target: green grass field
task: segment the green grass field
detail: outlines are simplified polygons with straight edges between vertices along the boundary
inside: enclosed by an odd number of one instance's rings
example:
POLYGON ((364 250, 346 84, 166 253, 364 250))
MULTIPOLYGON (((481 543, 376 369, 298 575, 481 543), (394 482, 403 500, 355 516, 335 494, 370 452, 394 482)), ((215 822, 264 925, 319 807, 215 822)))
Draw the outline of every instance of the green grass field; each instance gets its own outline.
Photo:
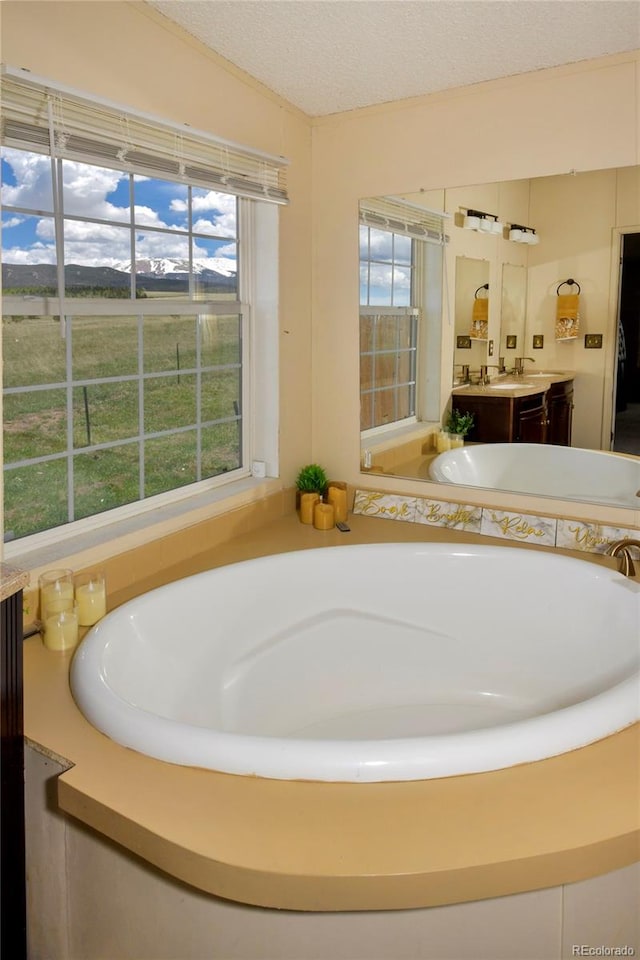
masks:
MULTIPOLYGON (((74 520, 140 499, 140 461, 144 464, 144 498, 240 467, 241 443, 239 421, 202 427, 200 444, 201 474, 197 475, 197 436, 194 430, 144 440, 142 454, 138 437, 141 419, 144 435, 194 425, 199 401, 201 423, 236 416, 241 404, 240 368, 202 371, 199 392, 196 374, 183 372, 196 366, 197 321, 194 316, 145 318, 140 329, 135 317, 74 317, 72 334, 71 367, 73 381, 88 381, 109 377, 132 376, 134 380, 111 383, 90 383, 73 386, 69 412, 66 386, 4 396, 4 463, 9 464, 42 456, 66 453, 69 435, 73 452, 74 520), (82 452, 84 447, 126 441, 108 449, 82 452), (138 339, 142 339, 142 382, 139 378, 138 339)), ((68 464, 65 458, 5 470, 5 531, 18 538, 68 521, 68 464)), ((5 388, 65 383, 67 343, 57 318, 24 318, 3 318, 3 384, 5 388)), ((240 362, 239 317, 210 316, 201 320, 201 367, 240 362)))

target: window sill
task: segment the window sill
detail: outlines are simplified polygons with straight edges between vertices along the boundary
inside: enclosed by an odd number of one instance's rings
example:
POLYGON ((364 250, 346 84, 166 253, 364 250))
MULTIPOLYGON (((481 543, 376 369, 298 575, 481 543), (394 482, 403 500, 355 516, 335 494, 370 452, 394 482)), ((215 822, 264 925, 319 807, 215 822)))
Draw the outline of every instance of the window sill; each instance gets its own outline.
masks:
POLYGON ((20 541, 13 541, 5 545, 5 557, 22 569, 33 573, 51 566, 78 568, 99 563, 119 553, 153 541, 212 517, 225 514, 283 490, 282 480, 247 477, 221 487, 217 487, 175 500, 159 507, 141 511, 134 515, 31 549, 20 549, 20 541))
POLYGON ((361 449, 370 451, 374 455, 390 449, 401 443, 409 442, 426 436, 434 431, 440 429, 440 425, 434 421, 420 421, 414 423, 386 431, 382 434, 361 439, 361 449))

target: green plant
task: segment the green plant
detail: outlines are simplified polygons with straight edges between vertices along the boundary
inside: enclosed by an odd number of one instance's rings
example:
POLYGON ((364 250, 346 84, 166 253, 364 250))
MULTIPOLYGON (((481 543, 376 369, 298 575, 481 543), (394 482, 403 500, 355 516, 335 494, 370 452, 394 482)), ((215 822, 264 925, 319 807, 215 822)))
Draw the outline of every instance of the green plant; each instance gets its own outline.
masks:
POLYGON ((474 424, 474 415, 469 412, 462 413, 459 410, 453 409, 450 414, 446 424, 446 430, 450 433, 466 436, 472 428, 474 424))
POLYGON ((328 483, 328 479, 326 473, 322 467, 316 464, 310 464, 301 469, 296 479, 296 483, 297 489, 301 492, 316 492, 322 495, 328 483))

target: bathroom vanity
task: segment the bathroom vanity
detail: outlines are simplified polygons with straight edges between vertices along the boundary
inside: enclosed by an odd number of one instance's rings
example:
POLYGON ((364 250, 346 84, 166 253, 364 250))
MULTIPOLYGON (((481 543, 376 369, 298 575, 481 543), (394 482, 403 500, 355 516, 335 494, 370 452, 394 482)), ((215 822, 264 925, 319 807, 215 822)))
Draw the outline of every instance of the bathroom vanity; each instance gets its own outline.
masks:
POLYGON ((525 443, 548 443, 567 446, 571 445, 571 433, 573 402, 573 373, 529 374, 525 373, 519 378, 502 379, 494 383, 459 386, 452 390, 452 410, 474 414, 474 425, 468 436, 468 441, 484 443, 518 442, 525 443))

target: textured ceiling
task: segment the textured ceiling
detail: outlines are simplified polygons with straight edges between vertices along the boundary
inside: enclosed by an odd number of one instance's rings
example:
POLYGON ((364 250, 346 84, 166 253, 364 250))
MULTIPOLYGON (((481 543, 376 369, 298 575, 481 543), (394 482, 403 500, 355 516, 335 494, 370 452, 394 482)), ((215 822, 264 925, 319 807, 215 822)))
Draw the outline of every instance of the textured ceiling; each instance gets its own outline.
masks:
POLYGON ((640 48, 640 0, 150 0, 150 5, 208 46, 311 116, 319 116, 606 55, 640 48))

